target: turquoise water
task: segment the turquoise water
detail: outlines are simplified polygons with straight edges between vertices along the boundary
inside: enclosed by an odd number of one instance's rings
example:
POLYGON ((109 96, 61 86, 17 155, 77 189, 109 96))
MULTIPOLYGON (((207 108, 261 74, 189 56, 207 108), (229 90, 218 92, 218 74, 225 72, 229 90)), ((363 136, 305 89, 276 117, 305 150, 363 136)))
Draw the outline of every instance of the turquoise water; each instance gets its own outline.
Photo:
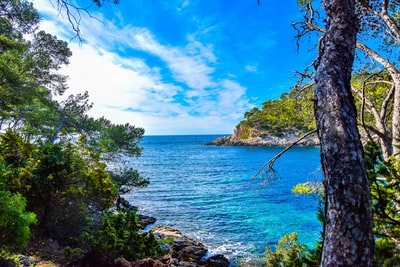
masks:
POLYGON ((140 213, 156 217, 159 225, 169 225, 202 242, 207 246, 212 254, 221 253, 231 259, 249 263, 264 255, 265 245, 274 246, 285 233, 298 232, 300 242, 312 247, 319 236, 321 225, 316 219, 317 199, 307 196, 296 196, 291 193, 291 188, 298 183, 321 179, 318 147, 297 147, 290 150, 277 161, 275 166, 278 176, 265 186, 261 186, 262 179, 251 181, 251 177, 257 172, 264 163, 281 151, 283 147, 220 147, 203 145, 219 136, 201 135, 197 136, 145 136, 140 144, 144 149, 141 157, 132 161, 133 167, 138 169, 143 176, 150 179, 150 186, 136 190, 126 197, 133 205, 138 206, 140 213))

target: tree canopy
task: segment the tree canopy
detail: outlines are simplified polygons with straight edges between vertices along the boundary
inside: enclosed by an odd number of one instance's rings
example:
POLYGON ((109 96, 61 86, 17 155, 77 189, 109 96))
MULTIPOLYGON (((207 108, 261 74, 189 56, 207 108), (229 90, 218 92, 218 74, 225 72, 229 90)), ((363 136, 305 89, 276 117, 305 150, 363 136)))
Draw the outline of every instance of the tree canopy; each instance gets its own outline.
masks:
MULTIPOLYGON (((139 144, 145 130, 129 124, 117 125, 103 117, 95 119, 86 115, 92 106, 87 93, 71 95, 61 102, 55 101, 54 96, 65 94, 68 88, 67 77, 59 73, 61 67, 69 63, 71 53, 67 43, 43 31, 38 30, 39 15, 30 2, 23 0, 10 0, 0 3, 0 200, 1 204, 0 221, 0 256, 4 251, 18 252, 26 247, 31 230, 35 238, 51 238, 63 245, 85 246, 77 241, 82 233, 95 233, 101 226, 102 219, 113 205, 119 194, 128 192, 132 187, 147 185, 149 181, 128 165, 129 162, 120 159, 140 157, 142 149, 139 144), (119 162, 118 169, 111 167, 113 162, 119 162)), ((144 244, 129 251, 135 255, 144 255, 160 248, 155 240, 147 243, 142 240, 151 240, 151 235, 138 235, 137 221, 134 221, 135 226, 130 234, 134 234, 133 239, 144 244)), ((136 216, 133 210, 128 213, 121 213, 120 218, 130 220, 136 216)), ((104 1, 94 1, 97 5, 102 5, 104 1)), ((114 226, 117 231, 125 225, 114 226)))

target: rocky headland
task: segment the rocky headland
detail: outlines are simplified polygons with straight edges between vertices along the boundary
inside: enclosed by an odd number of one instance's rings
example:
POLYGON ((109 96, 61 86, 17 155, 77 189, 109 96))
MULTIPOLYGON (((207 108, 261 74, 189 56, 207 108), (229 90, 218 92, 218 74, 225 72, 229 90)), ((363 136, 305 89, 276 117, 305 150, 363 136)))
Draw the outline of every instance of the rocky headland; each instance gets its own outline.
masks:
POLYGON ((315 146, 319 145, 319 140, 316 133, 311 133, 306 135, 293 131, 289 131, 275 135, 249 128, 244 127, 236 128, 231 136, 224 136, 216 139, 206 144, 206 145, 225 146, 288 146, 293 145, 294 142, 297 142, 296 145, 307 146, 315 146), (299 141, 300 137, 302 139, 299 141))

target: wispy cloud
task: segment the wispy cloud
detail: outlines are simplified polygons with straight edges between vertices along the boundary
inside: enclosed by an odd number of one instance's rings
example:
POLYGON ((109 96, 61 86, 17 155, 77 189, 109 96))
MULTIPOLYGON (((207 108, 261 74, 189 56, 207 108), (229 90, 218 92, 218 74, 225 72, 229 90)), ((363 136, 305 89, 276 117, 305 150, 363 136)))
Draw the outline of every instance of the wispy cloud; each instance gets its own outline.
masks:
POLYGON ((258 68, 257 65, 251 65, 249 64, 245 66, 245 70, 249 72, 256 73, 258 72, 258 68))
MULTIPOLYGON (((85 42, 80 44, 73 42, 70 46, 73 52, 70 65, 62 70, 70 77, 69 85, 71 89, 68 93, 77 93, 87 90, 94 105, 91 115, 95 117, 104 116, 117 123, 129 123, 143 127, 151 134, 192 133, 229 133, 249 106, 249 101, 246 97, 246 88, 231 78, 221 78, 218 74, 217 58, 214 53, 212 44, 206 44, 195 38, 195 33, 188 33, 186 43, 182 46, 167 43, 146 28, 127 25, 120 27, 104 18, 101 14, 96 14, 97 19, 82 18, 81 27, 85 42)), ((34 3, 46 16, 41 25, 47 31, 67 39, 71 37, 70 25, 61 18, 54 8, 48 6, 48 0, 39 0, 34 3)), ((187 7, 188 1, 182 1, 181 8, 187 7)))
POLYGON ((210 51, 200 43, 192 39, 190 43, 184 48, 174 47, 160 44, 156 39, 154 35, 147 30, 143 29, 139 31, 129 31, 129 39, 125 39, 125 42, 129 42, 130 47, 134 47, 141 50, 157 56, 167 64, 170 71, 172 72, 173 76, 177 81, 185 83, 189 88, 200 89, 214 85, 209 74, 213 73, 214 69, 208 65, 210 56, 210 51))
POLYGON ((181 11, 186 8, 189 4, 189 0, 183 0, 178 2, 177 11, 181 11))

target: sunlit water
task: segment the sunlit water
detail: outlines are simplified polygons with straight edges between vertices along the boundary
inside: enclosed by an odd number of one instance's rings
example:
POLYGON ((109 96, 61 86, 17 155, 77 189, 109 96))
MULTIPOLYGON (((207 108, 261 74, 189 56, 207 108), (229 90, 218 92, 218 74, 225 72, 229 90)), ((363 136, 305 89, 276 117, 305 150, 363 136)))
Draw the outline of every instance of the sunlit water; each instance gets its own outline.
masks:
POLYGON ((298 183, 321 179, 318 147, 299 147, 291 149, 280 158, 274 166, 278 176, 268 184, 261 186, 262 179, 251 181, 252 176, 259 170, 264 163, 281 151, 283 147, 220 147, 203 145, 218 136, 203 135, 205 136, 145 136, 140 144, 144 149, 141 157, 132 161, 133 167, 138 169, 143 176, 150 178, 150 186, 135 191, 126 197, 131 203, 140 208, 138 212, 158 218, 156 224, 172 226, 187 235, 204 243, 212 254, 222 253, 234 262, 239 261, 244 265, 250 266, 262 258, 266 246, 274 246, 285 233, 298 232, 300 242, 313 247, 322 228, 316 217, 317 199, 309 196, 296 196, 291 193, 292 187, 298 183))

